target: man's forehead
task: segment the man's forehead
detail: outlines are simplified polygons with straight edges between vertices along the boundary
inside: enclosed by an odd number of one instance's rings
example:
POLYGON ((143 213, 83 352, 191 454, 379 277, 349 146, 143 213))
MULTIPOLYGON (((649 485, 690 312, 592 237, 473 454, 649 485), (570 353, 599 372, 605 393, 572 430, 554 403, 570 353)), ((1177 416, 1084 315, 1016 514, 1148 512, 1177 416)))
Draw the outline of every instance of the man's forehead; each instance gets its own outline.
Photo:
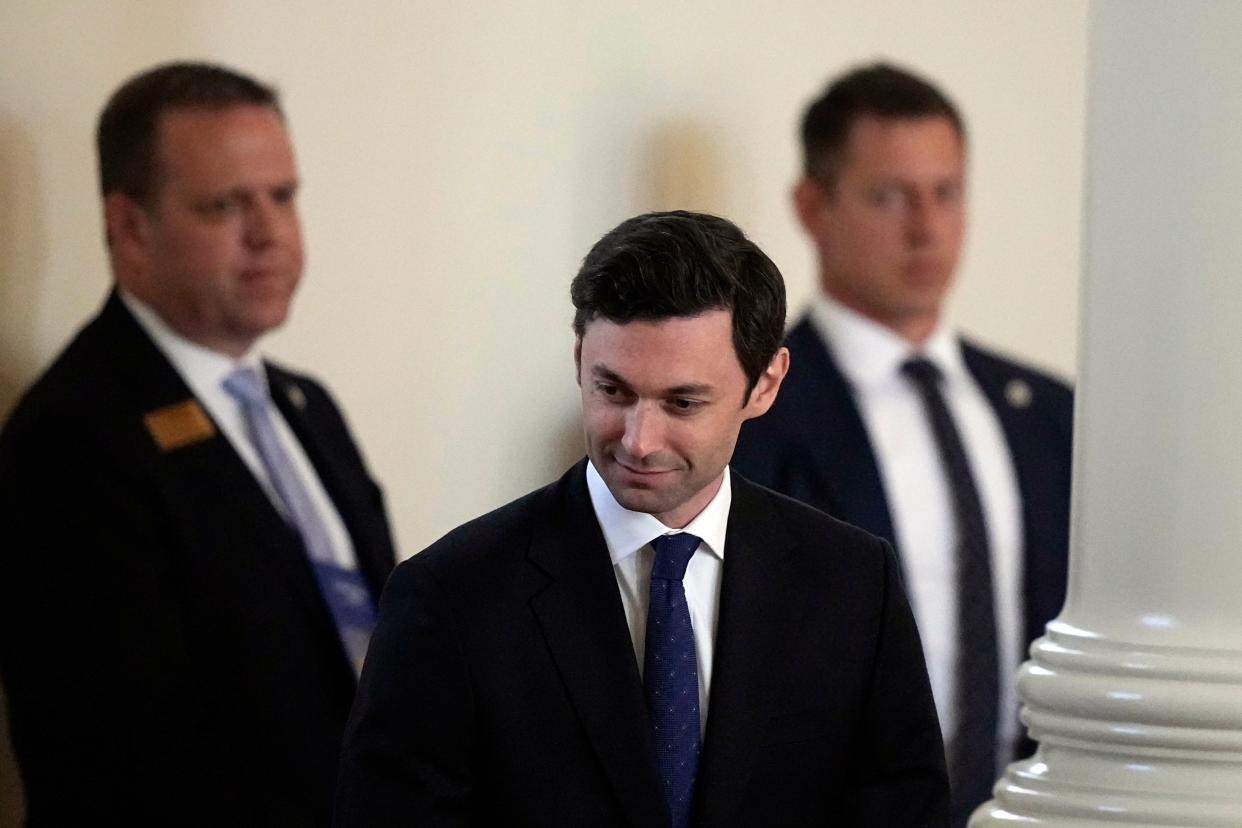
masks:
POLYGON ((269 106, 253 104, 239 104, 220 108, 183 107, 167 110, 160 116, 154 153, 161 179, 173 172, 190 176, 199 183, 210 181, 224 185, 238 177, 264 186, 296 184, 297 173, 292 144, 279 111, 269 106), (263 182, 250 181, 260 175, 263 182))
POLYGON ((608 375, 629 385, 663 389, 720 384, 729 380, 735 372, 741 376, 741 367, 733 347, 730 311, 715 309, 692 316, 670 317, 657 320, 636 320, 619 324, 599 317, 587 323, 579 347, 584 369, 598 376, 608 375))
POLYGON ((155 135, 156 149, 161 156, 170 155, 169 143, 175 143, 179 153, 191 148, 237 140, 242 135, 262 135, 263 143, 270 145, 273 139, 293 150, 283 117, 276 108, 259 104, 242 103, 220 107, 185 106, 166 109, 157 117, 155 135))
POLYGON ((915 117, 883 117, 864 113, 853 120, 850 126, 844 148, 844 159, 847 163, 857 159, 879 160, 886 157, 935 152, 946 154, 946 160, 962 161, 965 149, 960 134, 952 120, 939 114, 915 117))
POLYGON ((731 310, 724 308, 710 308, 691 314, 647 319, 641 318, 623 321, 615 321, 603 316, 596 316, 585 323, 582 340, 618 345, 648 343, 655 344, 676 340, 699 340, 717 338, 722 334, 731 336, 732 322, 731 310))

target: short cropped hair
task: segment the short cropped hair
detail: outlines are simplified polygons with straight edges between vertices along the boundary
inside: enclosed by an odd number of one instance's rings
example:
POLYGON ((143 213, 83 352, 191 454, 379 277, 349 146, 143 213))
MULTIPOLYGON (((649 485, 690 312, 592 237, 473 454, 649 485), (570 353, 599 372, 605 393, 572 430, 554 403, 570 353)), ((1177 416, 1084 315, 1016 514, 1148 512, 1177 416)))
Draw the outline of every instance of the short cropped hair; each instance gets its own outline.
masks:
POLYGON ((946 95, 925 79, 909 71, 883 62, 856 68, 830 82, 821 95, 810 104, 804 114, 801 127, 805 176, 829 187, 834 186, 852 125, 860 117, 869 116, 882 119, 914 119, 930 117, 943 117, 950 121, 963 144, 965 144, 965 125, 957 108, 946 95))
POLYGON ((278 95, 274 89, 234 70, 208 63, 176 62, 157 66, 131 78, 112 95, 99 117, 96 134, 101 194, 105 196, 115 192, 123 193, 144 204, 157 189, 159 175, 156 140, 159 117, 168 110, 185 109, 223 110, 238 105, 256 105, 270 108, 283 118, 278 95))
POLYGON ((745 402, 782 343, 786 311, 784 279, 771 259, 730 221, 711 215, 681 211, 644 214, 627 220, 601 238, 590 250, 571 286, 571 298, 576 311, 572 328, 582 338, 588 323, 600 317, 617 324, 694 316, 715 308, 731 311, 733 348, 748 381, 745 402))

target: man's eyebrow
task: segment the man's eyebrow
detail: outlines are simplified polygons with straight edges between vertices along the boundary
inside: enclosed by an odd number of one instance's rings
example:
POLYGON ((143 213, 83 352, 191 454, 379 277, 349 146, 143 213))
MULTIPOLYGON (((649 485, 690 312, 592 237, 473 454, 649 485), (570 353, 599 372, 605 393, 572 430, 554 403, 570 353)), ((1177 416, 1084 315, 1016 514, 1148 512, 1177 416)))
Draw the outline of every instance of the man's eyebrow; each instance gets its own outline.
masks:
POLYGON ((592 375, 596 378, 617 385, 628 387, 628 383, 620 376, 605 366, 597 364, 592 367, 592 375))
POLYGON ((708 384, 688 384, 669 388, 664 392, 666 396, 702 396, 709 395, 714 388, 708 384))
MULTIPOLYGON (((672 387, 662 390, 661 395, 667 397, 694 396, 701 396, 710 395, 713 390, 713 385, 702 383, 692 383, 672 387)), ((591 373, 595 378, 627 389, 631 387, 624 378, 605 366, 597 364, 592 367, 591 373)))

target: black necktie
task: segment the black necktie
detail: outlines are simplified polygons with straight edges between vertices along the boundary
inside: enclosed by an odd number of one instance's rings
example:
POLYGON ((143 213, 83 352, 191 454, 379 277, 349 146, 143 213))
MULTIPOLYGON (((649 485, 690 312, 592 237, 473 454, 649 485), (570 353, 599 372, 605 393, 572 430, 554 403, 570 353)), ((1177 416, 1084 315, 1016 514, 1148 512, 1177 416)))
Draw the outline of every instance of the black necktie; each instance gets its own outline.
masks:
POLYGON ((954 826, 964 825, 972 809, 989 798, 996 771, 996 749, 999 697, 999 662, 989 545, 982 505, 959 433, 940 390, 941 372, 933 363, 920 357, 903 363, 902 372, 912 380, 923 402, 951 490, 957 538, 958 651, 956 677, 957 732, 947 750, 954 826))

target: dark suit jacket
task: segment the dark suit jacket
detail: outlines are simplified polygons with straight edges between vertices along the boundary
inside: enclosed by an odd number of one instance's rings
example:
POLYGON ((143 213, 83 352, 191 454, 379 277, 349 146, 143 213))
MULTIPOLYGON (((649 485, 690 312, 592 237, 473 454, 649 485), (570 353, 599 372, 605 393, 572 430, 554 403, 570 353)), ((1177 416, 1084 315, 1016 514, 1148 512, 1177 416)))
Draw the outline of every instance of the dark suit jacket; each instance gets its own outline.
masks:
MULTIPOLYGON (((381 602, 381 615, 346 735, 336 812, 339 826, 424 825, 588 826, 658 826, 670 822, 650 738, 642 685, 611 561, 589 500, 583 461, 555 483, 454 531, 395 570, 381 602)), ((721 590, 709 712, 695 795, 695 824, 716 826, 947 825, 947 789, 941 743, 920 644, 891 551, 882 541, 734 475, 721 590)))
MULTIPOLYGON (((27 789, 30 824, 309 825, 328 823, 340 740, 356 683, 298 537, 279 514, 222 433, 168 452, 157 447, 142 418, 152 410, 191 398, 190 390, 114 295, 20 402, 0 438, 0 667, 9 697, 13 742, 27 789)), ((339 412, 319 384, 269 365, 274 398, 300 440, 350 532, 362 571, 377 596, 395 558, 379 490, 369 476, 339 412)))
MULTIPOLYGON (((803 318, 787 335, 792 364, 774 405, 765 416, 744 423, 732 466, 753 479, 895 543, 894 530, 875 455, 849 385, 809 318, 803 318)), ((1044 625, 1060 611, 1065 597, 1068 548, 1072 415, 1072 393, 1064 383, 963 342, 964 361, 996 413, 1009 448, 1019 487, 1023 528, 1025 636, 1027 642, 1043 634, 1044 625), (1010 394, 1021 389, 1013 383, 1024 384, 1030 395, 1010 394)))

